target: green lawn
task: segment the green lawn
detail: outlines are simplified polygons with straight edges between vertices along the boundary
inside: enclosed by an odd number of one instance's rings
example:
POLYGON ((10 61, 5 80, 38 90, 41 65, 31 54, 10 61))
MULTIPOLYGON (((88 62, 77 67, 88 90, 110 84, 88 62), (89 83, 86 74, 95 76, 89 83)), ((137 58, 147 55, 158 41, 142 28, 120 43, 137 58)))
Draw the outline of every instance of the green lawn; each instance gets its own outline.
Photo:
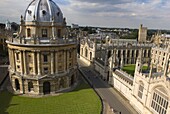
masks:
POLYGON ((100 114, 101 109, 101 107, 102 109, 100 100, 93 90, 86 84, 84 83, 82 83, 79 87, 74 90, 74 91, 57 96, 53 96, 40 98, 31 98, 20 96, 16 96, 11 94, 7 92, 4 92, 0 94, 0 114, 100 114))
MULTIPOLYGON (((135 68, 136 65, 134 64, 129 64, 131 65, 127 65, 122 68, 122 70, 133 76, 134 76, 135 68)), ((148 67, 149 66, 143 66, 142 70, 146 70, 148 67)))

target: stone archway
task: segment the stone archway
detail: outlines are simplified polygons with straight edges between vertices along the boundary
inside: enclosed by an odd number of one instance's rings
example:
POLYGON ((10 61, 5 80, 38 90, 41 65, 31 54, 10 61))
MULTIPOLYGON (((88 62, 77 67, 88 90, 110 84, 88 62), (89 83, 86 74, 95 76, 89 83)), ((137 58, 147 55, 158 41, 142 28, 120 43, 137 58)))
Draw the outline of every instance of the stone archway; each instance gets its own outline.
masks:
POLYGON ((43 93, 46 94, 50 94, 51 90, 51 87, 50 82, 47 81, 43 83, 43 93))
POLYGON ((20 86, 19 81, 18 79, 15 79, 15 87, 16 91, 20 90, 20 86))

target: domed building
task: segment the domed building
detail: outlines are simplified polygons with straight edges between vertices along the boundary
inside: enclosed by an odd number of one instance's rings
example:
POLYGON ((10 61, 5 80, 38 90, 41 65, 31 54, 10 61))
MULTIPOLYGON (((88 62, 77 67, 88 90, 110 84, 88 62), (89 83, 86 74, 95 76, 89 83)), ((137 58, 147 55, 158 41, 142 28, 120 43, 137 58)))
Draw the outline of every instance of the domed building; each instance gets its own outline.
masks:
POLYGON ((14 91, 18 93, 39 95, 55 93, 63 90, 68 89, 74 85, 77 81, 77 60, 76 39, 70 38, 69 39, 66 27, 66 20, 63 16, 63 14, 58 6, 51 0, 33 0, 28 6, 25 12, 24 16, 25 17, 21 16, 20 32, 16 38, 11 38, 7 41, 9 53, 10 65, 9 71, 10 73, 10 78, 14 91))

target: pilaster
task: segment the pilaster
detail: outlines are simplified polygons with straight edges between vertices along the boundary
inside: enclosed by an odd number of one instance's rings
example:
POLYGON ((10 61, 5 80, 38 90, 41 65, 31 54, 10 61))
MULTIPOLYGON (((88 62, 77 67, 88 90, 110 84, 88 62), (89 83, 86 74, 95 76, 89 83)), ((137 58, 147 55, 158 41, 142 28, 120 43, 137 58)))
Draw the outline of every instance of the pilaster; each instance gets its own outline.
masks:
POLYGON ((58 52, 56 52, 55 55, 55 73, 58 74, 58 52))
POLYGON ((20 55, 21 61, 20 62, 21 74, 22 76, 24 73, 24 68, 23 55, 23 51, 20 51, 20 55))
POLYGON ((36 69, 37 63, 36 56, 36 52, 34 50, 33 55, 33 74, 36 75, 36 69))
POLYGON ((51 51, 51 74, 54 74, 54 51, 51 51))
POLYGON ((41 75, 41 56, 40 52, 37 52, 37 61, 38 71, 38 75, 41 75))
POLYGON ((23 59, 24 69, 24 74, 27 75, 28 74, 27 65, 27 58, 26 51, 23 51, 23 57, 24 61, 23 59))

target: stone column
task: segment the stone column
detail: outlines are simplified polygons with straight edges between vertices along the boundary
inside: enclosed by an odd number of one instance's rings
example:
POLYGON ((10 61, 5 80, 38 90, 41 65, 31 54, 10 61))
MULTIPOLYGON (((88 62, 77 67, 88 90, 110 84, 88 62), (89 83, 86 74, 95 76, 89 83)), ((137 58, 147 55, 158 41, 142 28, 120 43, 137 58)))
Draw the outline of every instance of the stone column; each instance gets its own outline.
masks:
POLYGON ((37 52, 37 63, 38 71, 38 75, 41 75, 41 56, 40 52, 37 52))
POLYGON ((77 57, 76 51, 77 50, 73 49, 72 60, 73 66, 74 68, 77 64, 77 59, 76 61, 77 57))
POLYGON ((51 54, 51 74, 54 74, 54 51, 52 51, 51 54))
POLYGON ((24 59, 23 57, 24 61, 23 59, 24 69, 24 74, 27 75, 28 74, 27 65, 27 58, 26 51, 23 51, 23 55, 24 59))
POLYGON ((147 48, 146 52, 146 56, 148 59, 149 55, 148 57, 149 50, 147 48))
POLYGON ((129 62, 131 65, 132 61, 132 49, 130 49, 130 54, 129 52, 130 55, 129 62))
POLYGON ((58 52, 56 52, 55 55, 55 73, 58 74, 58 52))
POLYGON ((36 57, 36 52, 34 50, 33 55, 33 74, 36 75, 36 65, 37 67, 36 62, 37 64, 36 60, 37 62, 36 57))
POLYGON ((127 54, 128 50, 126 48, 125 53, 125 64, 129 64, 127 62, 128 58, 127 54))
POLYGON ((134 63, 136 63, 136 59, 137 59, 136 55, 136 51, 137 51, 135 48, 134 53, 134 63))
POLYGON ((12 50, 12 63, 13 61, 12 65, 13 63, 13 67, 14 73, 16 71, 16 67, 15 56, 14 50, 12 50))
POLYGON ((66 54, 66 50, 64 50, 64 71, 66 71, 67 67, 67 63, 66 60, 67 62, 66 54))
POLYGON ((22 76, 24 73, 24 66, 23 57, 23 53, 24 52, 20 51, 20 55, 21 61, 20 62, 21 74, 22 76))
POLYGON ((9 56, 10 57, 12 58, 9 58, 10 64, 10 69, 13 68, 13 60, 12 51, 13 50, 9 49, 8 48, 9 56))
POLYGON ((66 50, 66 69, 68 72, 69 68, 69 50, 66 50))
POLYGON ((122 68, 124 65, 124 59, 123 54, 123 50, 121 50, 121 62, 120 67, 122 68))

